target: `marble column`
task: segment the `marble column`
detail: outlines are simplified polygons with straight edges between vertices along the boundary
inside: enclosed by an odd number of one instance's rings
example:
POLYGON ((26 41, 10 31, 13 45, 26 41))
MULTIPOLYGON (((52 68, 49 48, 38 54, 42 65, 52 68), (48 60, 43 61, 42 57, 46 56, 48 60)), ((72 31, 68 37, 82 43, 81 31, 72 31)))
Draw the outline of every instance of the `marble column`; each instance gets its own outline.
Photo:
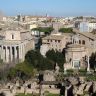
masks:
POLYGON ((87 58, 87 71, 90 72, 90 66, 89 59, 89 55, 87 58))
POLYGON ((6 53, 6 62, 9 62, 9 55, 8 46, 5 46, 5 51, 6 49, 5 53, 6 51, 5 55, 6 53))
POLYGON ((67 88, 65 88, 65 96, 69 96, 67 94, 68 89, 67 91, 67 88))
POLYGON ((24 61, 25 55, 25 51, 24 44, 20 44, 19 47, 19 59, 22 61, 24 61))
POLYGON ((17 59, 17 51, 16 46, 14 46, 14 50, 15 60, 17 59))
POLYGON ((73 58, 71 62, 72 68, 73 70, 74 68, 74 63, 73 58))
POLYGON ((1 59, 3 59, 3 45, 1 45, 1 59))
POLYGON ((13 59, 12 48, 12 46, 10 46, 10 60, 12 63, 13 59))
POLYGON ((19 59, 22 60, 22 47, 23 46, 19 45, 19 59))

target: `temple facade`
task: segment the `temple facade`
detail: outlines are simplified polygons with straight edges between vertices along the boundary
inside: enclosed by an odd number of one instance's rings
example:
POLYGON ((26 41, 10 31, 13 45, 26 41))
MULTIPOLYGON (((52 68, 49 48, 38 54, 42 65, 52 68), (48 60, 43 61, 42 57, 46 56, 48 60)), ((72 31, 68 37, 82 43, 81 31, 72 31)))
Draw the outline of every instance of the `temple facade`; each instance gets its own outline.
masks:
POLYGON ((72 44, 69 44, 67 45, 65 50, 66 64, 64 64, 64 68, 67 69, 81 69, 84 68, 82 69, 88 68, 89 64, 89 57, 90 57, 92 53, 96 52, 96 38, 93 34, 89 33, 84 34, 80 33, 77 34, 72 37, 72 44))
POLYGON ((0 37, 0 54, 1 52, 0 57, 3 61, 4 62, 6 63, 13 62, 17 63, 18 62, 24 61, 25 57, 25 54, 30 50, 35 48, 34 41, 30 33, 31 32, 25 31, 27 32, 23 32, 10 30, 9 31, 5 31, 0 37))
POLYGON ((65 67, 68 69, 72 69, 71 68, 75 69, 86 68, 86 65, 85 58, 88 54, 88 49, 84 46, 82 44, 82 46, 78 44, 72 44, 68 46, 67 45, 66 54, 66 58, 67 66, 65 63, 65 67))

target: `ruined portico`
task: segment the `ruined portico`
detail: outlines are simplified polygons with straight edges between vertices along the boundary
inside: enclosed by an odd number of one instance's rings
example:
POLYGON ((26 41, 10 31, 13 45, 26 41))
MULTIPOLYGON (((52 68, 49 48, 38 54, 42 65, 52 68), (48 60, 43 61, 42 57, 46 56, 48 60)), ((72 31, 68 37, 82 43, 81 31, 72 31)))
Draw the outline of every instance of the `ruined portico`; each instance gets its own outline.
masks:
POLYGON ((3 44, 0 44, 1 56, 1 60, 2 58, 4 62, 11 62, 15 60, 22 59, 20 60, 24 59, 24 54, 25 50, 24 47, 25 45, 21 43, 19 44, 12 44, 14 45, 10 44, 5 44, 7 45, 3 44))
MULTIPOLYGON (((6 63, 11 62, 24 61, 24 59, 25 55, 28 50, 31 50, 31 48, 34 48, 34 42, 33 44, 32 43, 32 38, 28 38, 28 40, 23 37, 26 36, 25 34, 22 38, 22 34, 24 34, 19 32, 20 31, 14 31, 10 30, 12 31, 6 31, 4 35, 6 36, 1 36, 0 43, 0 54, 1 52, 0 56, 4 63, 5 62, 6 63), (28 49, 28 43, 33 45, 30 46, 30 45, 29 46, 29 47, 28 49)), ((26 33, 25 31, 24 35, 25 33, 26 33)))

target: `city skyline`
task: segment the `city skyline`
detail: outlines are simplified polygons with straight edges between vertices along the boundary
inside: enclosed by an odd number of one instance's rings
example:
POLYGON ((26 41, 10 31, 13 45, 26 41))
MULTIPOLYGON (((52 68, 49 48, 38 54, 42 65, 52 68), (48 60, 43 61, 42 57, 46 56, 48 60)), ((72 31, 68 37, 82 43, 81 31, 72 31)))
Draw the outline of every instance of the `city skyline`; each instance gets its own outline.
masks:
POLYGON ((95 4, 96 6, 96 0, 10 0, 6 1, 8 0, 4 0, 0 2, 0 11, 7 15, 11 16, 19 14, 28 15, 46 15, 46 13, 50 16, 93 16, 91 15, 96 16, 96 11, 94 9, 96 8, 95 4))

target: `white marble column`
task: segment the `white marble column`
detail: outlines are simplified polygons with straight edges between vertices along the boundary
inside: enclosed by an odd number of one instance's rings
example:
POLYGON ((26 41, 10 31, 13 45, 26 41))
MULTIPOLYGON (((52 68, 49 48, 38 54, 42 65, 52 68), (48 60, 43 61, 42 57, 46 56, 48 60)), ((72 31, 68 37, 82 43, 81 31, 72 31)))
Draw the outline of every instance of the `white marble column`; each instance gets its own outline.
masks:
POLYGON ((90 66, 89 59, 89 55, 87 58, 87 69, 88 73, 90 70, 90 66))
POLYGON ((25 55, 25 51, 24 44, 20 44, 19 47, 19 59, 22 61, 24 61, 25 55))
POLYGON ((67 88, 65 88, 65 96, 69 96, 67 94, 68 89, 67 91, 67 88))
POLYGON ((71 62, 72 68, 73 70, 74 68, 74 63, 73 58, 71 62))
POLYGON ((9 62, 9 55, 8 46, 5 46, 5 51, 6 49, 5 53, 6 51, 5 55, 6 53, 6 62, 9 62))
POLYGON ((12 46, 10 46, 10 55, 11 63, 13 61, 13 57, 12 50, 12 46))
POLYGON ((22 60, 22 47, 23 46, 19 45, 19 59, 22 60))
POLYGON ((1 45, 1 59, 3 59, 3 45, 1 45))
POLYGON ((17 59, 17 51, 16 46, 14 46, 14 50, 15 60, 17 59))
POLYGON ((8 53, 7 52, 8 55, 8 63, 10 60, 10 52, 9 45, 7 49, 8 53))

